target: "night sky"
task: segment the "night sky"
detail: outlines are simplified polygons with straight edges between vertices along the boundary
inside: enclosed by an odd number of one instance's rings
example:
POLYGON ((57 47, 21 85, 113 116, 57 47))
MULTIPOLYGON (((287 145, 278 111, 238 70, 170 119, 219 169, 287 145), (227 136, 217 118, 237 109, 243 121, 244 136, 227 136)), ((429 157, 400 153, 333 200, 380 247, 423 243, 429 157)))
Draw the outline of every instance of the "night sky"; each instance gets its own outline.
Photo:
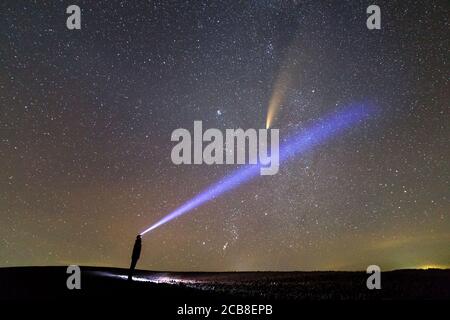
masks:
POLYGON ((174 165, 171 160, 171 132, 179 127, 192 131, 194 120, 202 120, 204 128, 265 128, 268 106, 280 78, 287 77, 284 100, 272 127, 279 129, 281 141, 290 132, 296 132, 351 103, 369 100, 381 110, 376 116, 281 166, 278 175, 262 176, 145 235, 139 268, 159 270, 364 270, 373 263, 384 269, 450 266, 449 142, 450 138, 450 3, 446 1, 255 1, 0 1, 0 266, 77 264, 128 267, 134 236, 213 183, 237 169, 236 165, 174 165), (66 29, 66 7, 72 4, 80 5, 82 30, 66 29), (366 8, 373 3, 381 6, 381 30, 366 29, 366 8))

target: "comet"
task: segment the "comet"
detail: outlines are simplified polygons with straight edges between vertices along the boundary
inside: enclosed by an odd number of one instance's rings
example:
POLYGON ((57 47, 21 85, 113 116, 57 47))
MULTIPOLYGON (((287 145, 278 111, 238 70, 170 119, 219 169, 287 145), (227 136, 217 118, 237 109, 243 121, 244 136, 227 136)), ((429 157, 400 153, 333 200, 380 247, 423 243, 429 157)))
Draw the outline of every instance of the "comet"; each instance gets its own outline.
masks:
POLYGON ((269 101, 267 112, 266 125, 266 129, 270 128, 277 116, 279 110, 285 98, 287 90, 292 80, 288 71, 280 72, 280 75, 276 81, 274 86, 272 95, 269 101))
MULTIPOLYGON (((332 138, 337 136, 362 123, 369 118, 375 115, 378 109, 370 103, 358 103, 347 106, 341 110, 327 115, 323 117, 318 121, 286 138, 280 148, 280 164, 302 155, 319 145, 323 144, 332 138)), ((241 186, 260 176, 259 171, 262 164, 254 164, 252 165, 247 165, 238 169, 205 189, 153 224, 140 233, 142 236, 151 231, 167 223, 188 213, 228 192, 241 186)))

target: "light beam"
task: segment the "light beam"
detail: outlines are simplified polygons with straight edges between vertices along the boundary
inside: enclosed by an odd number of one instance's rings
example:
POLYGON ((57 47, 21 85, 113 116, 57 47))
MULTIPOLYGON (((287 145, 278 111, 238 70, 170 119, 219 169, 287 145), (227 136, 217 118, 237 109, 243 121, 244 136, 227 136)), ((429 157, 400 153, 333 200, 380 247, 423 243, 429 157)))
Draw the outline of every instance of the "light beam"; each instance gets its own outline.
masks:
MULTIPOLYGON (((286 139, 280 148, 280 164, 284 161, 286 161, 297 155, 302 154, 317 145, 324 143, 330 138, 356 125, 375 113, 376 108, 366 103, 360 103, 351 105, 340 111, 328 115, 317 122, 298 133, 292 135, 286 139)), ((189 212, 248 181, 258 176, 260 171, 260 164, 255 165, 247 165, 226 176, 177 208, 173 211, 143 231, 141 236, 168 222, 189 212)))

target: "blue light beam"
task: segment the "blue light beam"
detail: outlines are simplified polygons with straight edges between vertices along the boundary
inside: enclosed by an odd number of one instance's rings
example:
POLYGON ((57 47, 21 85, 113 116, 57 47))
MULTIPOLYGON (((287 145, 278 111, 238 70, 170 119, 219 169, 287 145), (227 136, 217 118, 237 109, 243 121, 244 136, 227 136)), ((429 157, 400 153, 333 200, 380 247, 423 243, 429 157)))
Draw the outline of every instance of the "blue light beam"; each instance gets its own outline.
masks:
MULTIPOLYGON (((374 106, 364 103, 350 105, 342 110, 326 116, 314 124, 287 138, 281 146, 279 162, 281 163, 290 159, 311 149, 315 146, 322 144, 332 137, 356 125, 375 113, 376 109, 374 106)), ((254 165, 247 165, 226 176, 217 182, 195 196, 142 232, 141 236, 168 222, 185 214, 229 191, 251 180, 260 175, 260 164, 254 165)))

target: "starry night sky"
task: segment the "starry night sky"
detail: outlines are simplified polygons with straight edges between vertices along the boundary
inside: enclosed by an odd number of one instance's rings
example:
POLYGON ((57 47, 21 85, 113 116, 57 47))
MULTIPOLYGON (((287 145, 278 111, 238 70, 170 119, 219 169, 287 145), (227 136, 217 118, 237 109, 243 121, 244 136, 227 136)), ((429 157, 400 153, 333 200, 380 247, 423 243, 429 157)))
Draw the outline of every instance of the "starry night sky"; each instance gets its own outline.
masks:
POLYGON ((1 1, 0 12, 0 266, 73 264, 127 267, 135 235, 214 182, 237 169, 232 165, 173 165, 170 158, 172 131, 180 127, 192 130, 194 120, 202 120, 205 128, 265 128, 268 104, 281 72, 288 72, 291 80, 274 126, 282 139, 288 132, 297 131, 352 102, 368 99, 379 107, 382 113, 290 162, 281 164, 278 175, 261 177, 145 235, 139 268, 161 270, 354 270, 377 264, 383 269, 450 265, 449 139, 450 135, 450 30, 448 1, 229 1, 14 1, 1 1), (66 7, 77 3, 82 9, 82 30, 69 31, 66 27, 66 7), (366 7, 375 3, 381 7, 382 30, 366 29, 366 7))

